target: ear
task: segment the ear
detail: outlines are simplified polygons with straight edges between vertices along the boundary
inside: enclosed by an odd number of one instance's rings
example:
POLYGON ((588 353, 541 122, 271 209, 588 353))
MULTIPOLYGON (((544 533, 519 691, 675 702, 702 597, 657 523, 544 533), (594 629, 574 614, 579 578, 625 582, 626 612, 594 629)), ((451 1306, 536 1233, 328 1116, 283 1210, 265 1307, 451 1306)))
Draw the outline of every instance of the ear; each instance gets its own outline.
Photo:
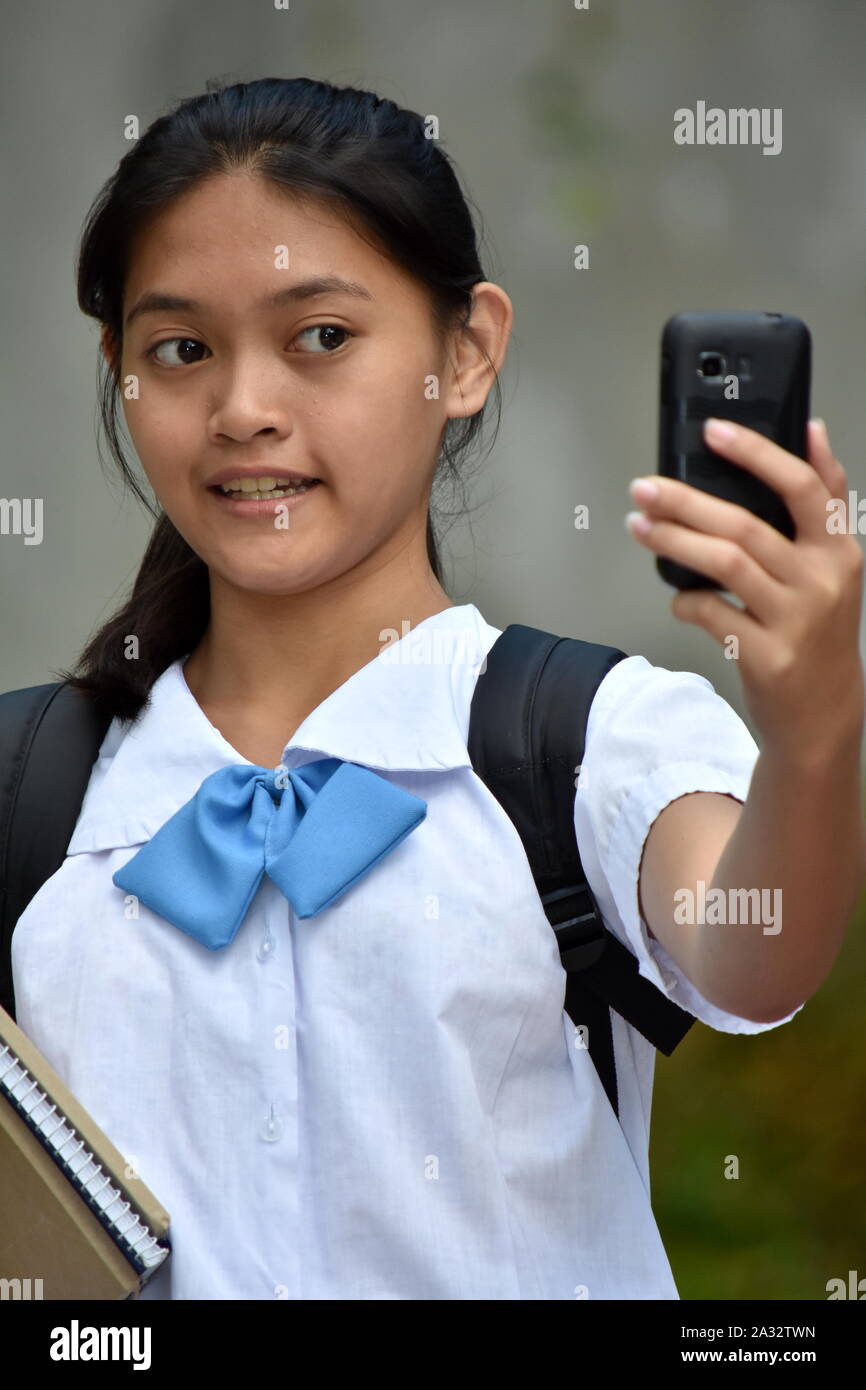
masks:
POLYGON ((467 327, 472 329, 472 334, 463 331, 454 345, 453 373, 454 380, 448 400, 448 414, 450 418, 472 416, 482 409, 494 379, 488 356, 498 374, 505 356, 514 316, 512 303, 508 295, 498 285, 484 281, 473 286, 473 307, 467 327))
POLYGON ((103 325, 100 335, 100 342, 101 350, 115 379, 119 377, 120 365, 120 357, 119 346, 108 325, 103 325))

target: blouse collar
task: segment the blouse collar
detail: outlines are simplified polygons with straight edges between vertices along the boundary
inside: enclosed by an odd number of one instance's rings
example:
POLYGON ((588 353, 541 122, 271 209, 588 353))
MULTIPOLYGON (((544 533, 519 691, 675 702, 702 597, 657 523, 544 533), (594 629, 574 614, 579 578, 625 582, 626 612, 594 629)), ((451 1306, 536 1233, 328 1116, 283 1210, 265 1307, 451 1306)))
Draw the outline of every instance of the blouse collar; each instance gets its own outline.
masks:
MULTIPOLYGON (((472 603, 453 606, 429 617, 388 644, 337 688, 302 722, 284 748, 281 761, 291 768, 325 755, 383 770, 432 772, 472 766, 467 747, 469 710, 474 686, 488 652, 499 635, 472 603)), ((132 723, 113 719, 101 748, 67 853, 71 855, 144 842, 197 791, 206 776, 227 764, 251 765, 212 725, 185 682, 183 656, 171 664, 154 682, 148 703, 132 723)))

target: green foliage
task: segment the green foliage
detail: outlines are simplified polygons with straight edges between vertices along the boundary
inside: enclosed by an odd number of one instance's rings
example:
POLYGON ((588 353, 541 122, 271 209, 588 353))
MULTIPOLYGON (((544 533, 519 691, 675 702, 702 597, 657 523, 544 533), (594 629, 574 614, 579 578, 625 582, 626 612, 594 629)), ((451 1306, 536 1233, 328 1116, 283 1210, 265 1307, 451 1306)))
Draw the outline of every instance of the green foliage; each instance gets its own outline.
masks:
POLYGON ((862 1040, 863 997, 866 992, 866 898, 862 898, 831 976, 792 1021, 760 1035, 724 1035, 697 1023, 670 1059, 657 1056, 650 1153, 653 1206, 681 1299, 827 1299, 826 1282, 856 1269, 866 1277, 866 1209, 861 1192, 866 1155, 866 1052, 862 1040), (739 1179, 725 1178, 726 1155, 739 1157, 739 1179))
POLYGON ((592 78, 582 78, 578 74, 600 72, 617 37, 617 22, 603 7, 594 11, 590 21, 563 6, 555 17, 550 51, 530 68, 523 81, 523 102, 533 158, 543 161, 549 211, 575 242, 588 242, 608 219, 611 201, 610 172, 620 151, 610 122, 596 113, 592 78))

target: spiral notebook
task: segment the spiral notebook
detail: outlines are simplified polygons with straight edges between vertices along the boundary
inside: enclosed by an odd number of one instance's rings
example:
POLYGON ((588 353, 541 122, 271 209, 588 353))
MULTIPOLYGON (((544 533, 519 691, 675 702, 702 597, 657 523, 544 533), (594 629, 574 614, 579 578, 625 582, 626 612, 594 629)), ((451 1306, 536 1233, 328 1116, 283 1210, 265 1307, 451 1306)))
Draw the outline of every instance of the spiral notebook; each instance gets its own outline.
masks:
POLYGON ((0 1282, 0 1297, 99 1300, 134 1299, 170 1253, 169 1216, 140 1178, 128 1175, 126 1161, 6 1011, 0 1008, 0 1282))

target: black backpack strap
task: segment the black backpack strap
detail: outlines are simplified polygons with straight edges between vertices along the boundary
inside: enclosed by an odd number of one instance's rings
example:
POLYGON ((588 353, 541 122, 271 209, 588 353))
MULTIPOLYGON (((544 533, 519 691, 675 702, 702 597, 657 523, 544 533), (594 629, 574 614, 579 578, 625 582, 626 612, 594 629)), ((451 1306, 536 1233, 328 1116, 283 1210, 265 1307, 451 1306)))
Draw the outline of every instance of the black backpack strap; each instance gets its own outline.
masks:
POLYGON ((616 1115, 619 1109, 610 1009, 614 1009, 665 1055, 670 1055, 695 1020, 640 974, 636 957, 605 926, 581 865, 573 818, 577 768, 583 758, 587 720, 594 695, 605 676, 627 654, 616 648, 558 636, 519 624, 509 625, 490 649, 473 695, 467 744, 472 765, 514 823, 522 840, 545 911, 557 936, 562 962, 567 974, 565 1009, 576 1026, 586 1026, 590 1054, 616 1115))
POLYGON ((0 694, 0 1005, 15 1019, 15 1007, 11 960, 12 933, 19 918, 40 887, 63 864, 98 751, 110 722, 110 715, 83 693, 62 682, 24 688, 0 694))

